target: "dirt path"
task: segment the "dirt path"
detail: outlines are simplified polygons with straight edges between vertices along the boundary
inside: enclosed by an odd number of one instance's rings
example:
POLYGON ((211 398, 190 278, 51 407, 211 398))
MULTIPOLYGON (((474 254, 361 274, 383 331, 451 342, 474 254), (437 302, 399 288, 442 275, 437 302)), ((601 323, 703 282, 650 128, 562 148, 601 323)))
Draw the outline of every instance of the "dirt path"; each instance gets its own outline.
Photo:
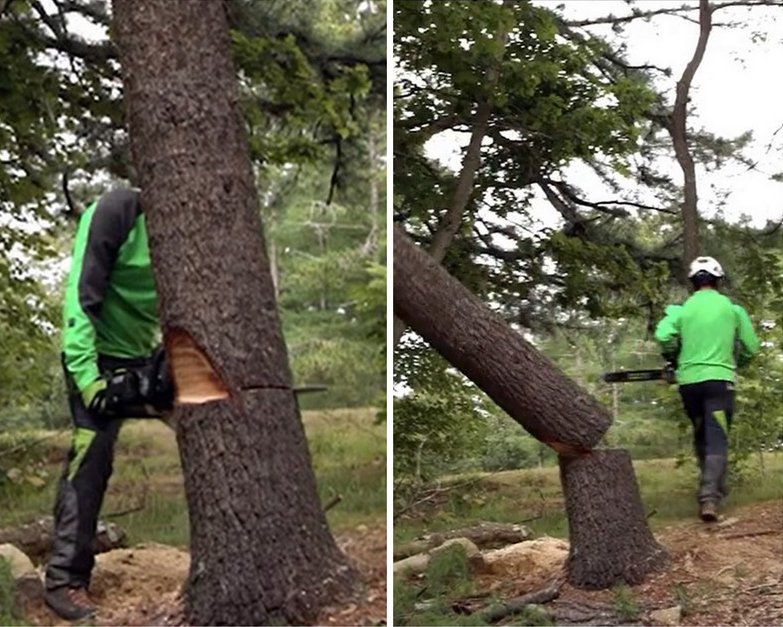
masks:
MULTIPOLYGON (((183 625, 184 621, 179 592, 189 568, 189 554, 183 550, 159 544, 142 544, 129 549, 116 550, 97 556, 90 596, 100 609, 93 624, 110 626, 121 625, 183 625)), ((386 532, 384 527, 369 527, 361 525, 354 530, 337 536, 337 542, 355 564, 364 578, 365 586, 363 598, 356 603, 328 608, 319 616, 318 625, 376 625, 386 618, 386 532)), ((28 608, 26 619, 32 625, 70 625, 57 619, 40 601, 28 608)))
MULTIPOLYGON (((673 564, 667 570, 630 589, 629 597, 636 606, 635 610, 627 604, 623 607, 614 590, 587 592, 564 584, 559 598, 544 607, 556 616, 558 624, 652 624, 648 612, 680 605, 682 612, 681 625, 783 625, 783 501, 768 501, 734 509, 720 524, 706 525, 697 520, 679 523, 659 531, 655 536, 670 552, 673 564)), ((499 581, 480 578, 481 593, 490 592, 497 597, 508 598, 521 595, 543 587, 546 582, 557 576, 557 572, 535 572, 522 579, 499 581)))

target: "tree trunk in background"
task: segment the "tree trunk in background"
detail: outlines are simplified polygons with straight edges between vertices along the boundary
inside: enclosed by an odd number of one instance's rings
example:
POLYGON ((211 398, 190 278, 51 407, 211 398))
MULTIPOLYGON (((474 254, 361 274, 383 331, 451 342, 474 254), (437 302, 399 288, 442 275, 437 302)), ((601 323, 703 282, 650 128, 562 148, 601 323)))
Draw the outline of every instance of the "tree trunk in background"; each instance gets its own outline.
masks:
POLYGON ((334 543, 321 508, 291 379, 261 232, 254 179, 237 103, 238 99, 223 3, 185 0, 113 0, 113 25, 122 64, 133 159, 141 188, 158 291, 162 327, 176 382, 180 368, 172 348, 183 342, 200 355, 229 395, 228 399, 180 406, 174 412, 190 516, 191 566, 185 597, 188 624, 297 624, 313 622, 320 608, 355 590, 355 574, 334 543))
POLYGON ((676 87, 676 97, 669 128, 677 160, 683 172, 684 180, 684 198, 681 210, 683 221, 684 243, 684 267, 687 268, 691 261, 699 255, 699 218, 695 168, 687 139, 687 108, 690 87, 695 74, 703 58, 712 27, 712 11, 707 0, 700 0, 700 33, 696 49, 691 60, 687 65, 676 87))
POLYGON ((483 390, 501 407, 535 437, 560 452, 573 452, 589 450, 596 445, 611 423, 611 418, 605 408, 567 377, 550 361, 439 265, 432 257, 415 245, 399 227, 394 228, 394 312, 451 363, 483 390))
MULTIPOLYGON (((508 37, 508 30, 505 24, 501 24, 495 35, 500 45, 500 50, 496 58, 491 61, 487 69, 483 86, 485 93, 484 99, 478 102, 475 114, 471 123, 471 133, 454 193, 447 210, 441 221, 429 247, 429 253, 438 263, 442 263, 448 249, 462 222, 463 215, 472 195, 475 177, 481 162, 481 145, 488 128, 489 119, 494 107, 494 96, 499 80, 501 67, 508 37)), ((392 346, 396 346, 404 333, 406 326, 403 321, 395 317, 393 324, 393 341, 392 346)), ((513 4, 512 0, 504 0, 503 6, 507 7, 513 4)))
POLYGON ((583 456, 568 458, 560 456, 560 472, 569 525, 570 550, 567 565, 569 583, 577 587, 591 589, 602 589, 624 582, 630 585, 638 584, 649 574, 666 566, 669 556, 653 537, 649 529, 630 457, 625 450, 597 450, 583 456))

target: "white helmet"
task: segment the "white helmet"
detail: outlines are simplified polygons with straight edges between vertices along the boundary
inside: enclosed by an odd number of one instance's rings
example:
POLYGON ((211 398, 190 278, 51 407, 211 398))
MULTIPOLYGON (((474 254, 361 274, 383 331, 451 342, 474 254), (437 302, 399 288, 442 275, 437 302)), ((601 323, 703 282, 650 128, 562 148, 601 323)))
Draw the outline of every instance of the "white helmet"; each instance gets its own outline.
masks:
POLYGON ((700 256, 693 260, 690 265, 688 277, 693 278, 698 272, 705 272, 717 278, 721 278, 725 276, 722 268, 718 261, 711 257, 705 256, 700 256))

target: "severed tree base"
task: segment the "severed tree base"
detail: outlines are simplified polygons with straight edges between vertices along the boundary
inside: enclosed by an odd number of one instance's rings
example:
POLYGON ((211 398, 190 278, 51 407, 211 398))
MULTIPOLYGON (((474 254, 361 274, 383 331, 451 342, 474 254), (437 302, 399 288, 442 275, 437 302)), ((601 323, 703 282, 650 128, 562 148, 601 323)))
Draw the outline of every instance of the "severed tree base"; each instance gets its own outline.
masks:
POLYGON ((619 583, 638 584, 649 574, 665 567, 669 561, 668 553, 655 539, 649 529, 630 457, 626 450, 594 450, 589 454, 577 457, 560 457, 560 471, 569 525, 570 549, 567 565, 568 581, 576 587, 588 589, 603 589, 619 583))
POLYGON ((235 393, 230 400, 197 405, 185 405, 178 407, 177 434, 190 516, 191 566, 185 593, 186 617, 189 625, 311 625, 324 607, 355 598, 361 587, 357 574, 331 536, 319 499, 294 394, 290 389, 258 389, 235 393))

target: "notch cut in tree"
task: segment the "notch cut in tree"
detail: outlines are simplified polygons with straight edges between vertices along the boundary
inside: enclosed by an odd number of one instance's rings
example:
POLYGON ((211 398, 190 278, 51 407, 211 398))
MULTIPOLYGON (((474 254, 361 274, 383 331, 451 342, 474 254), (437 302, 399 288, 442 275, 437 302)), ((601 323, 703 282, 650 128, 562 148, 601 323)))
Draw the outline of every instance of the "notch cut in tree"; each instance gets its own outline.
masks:
POLYGON ((394 227, 394 312, 446 359, 479 387, 496 403, 535 437, 562 454, 588 451, 596 445, 611 424, 611 417, 605 407, 565 375, 553 364, 426 253, 412 242, 402 229, 394 227))
POLYGON ((199 404, 215 400, 228 399, 228 391, 206 355, 197 345, 188 332, 182 329, 173 328, 168 330, 164 337, 167 359, 176 390, 175 402, 181 404, 186 403, 199 404))
POLYGON ((224 3, 183 0, 113 0, 113 29, 121 61, 133 161, 137 172, 158 293, 161 324, 167 343, 174 346, 175 374, 182 358, 214 377, 212 385, 227 392, 228 398, 175 407, 174 415, 190 519, 191 566, 185 592, 187 624, 306 624, 315 620, 321 608, 356 593, 357 575, 333 541, 320 503, 291 378, 259 216, 255 182, 239 110, 235 71, 231 59, 224 3))
POLYGON ((591 589, 603 589, 623 582, 632 585, 642 582, 647 575, 665 567, 669 561, 668 553, 655 539, 649 529, 630 457, 625 450, 600 449, 588 454, 572 458, 560 457, 560 476, 565 497, 569 528, 570 549, 567 565, 569 583, 577 587, 591 589))
POLYGON ((501 407, 535 437, 561 453, 561 478, 569 521, 571 548, 568 579, 577 586, 593 588, 608 587, 620 579, 637 584, 646 574, 664 565, 668 557, 649 532, 630 458, 625 451, 591 451, 610 425, 611 419, 606 409, 565 375, 553 364, 407 237, 404 231, 394 227, 394 311, 447 360, 490 396, 501 407))

